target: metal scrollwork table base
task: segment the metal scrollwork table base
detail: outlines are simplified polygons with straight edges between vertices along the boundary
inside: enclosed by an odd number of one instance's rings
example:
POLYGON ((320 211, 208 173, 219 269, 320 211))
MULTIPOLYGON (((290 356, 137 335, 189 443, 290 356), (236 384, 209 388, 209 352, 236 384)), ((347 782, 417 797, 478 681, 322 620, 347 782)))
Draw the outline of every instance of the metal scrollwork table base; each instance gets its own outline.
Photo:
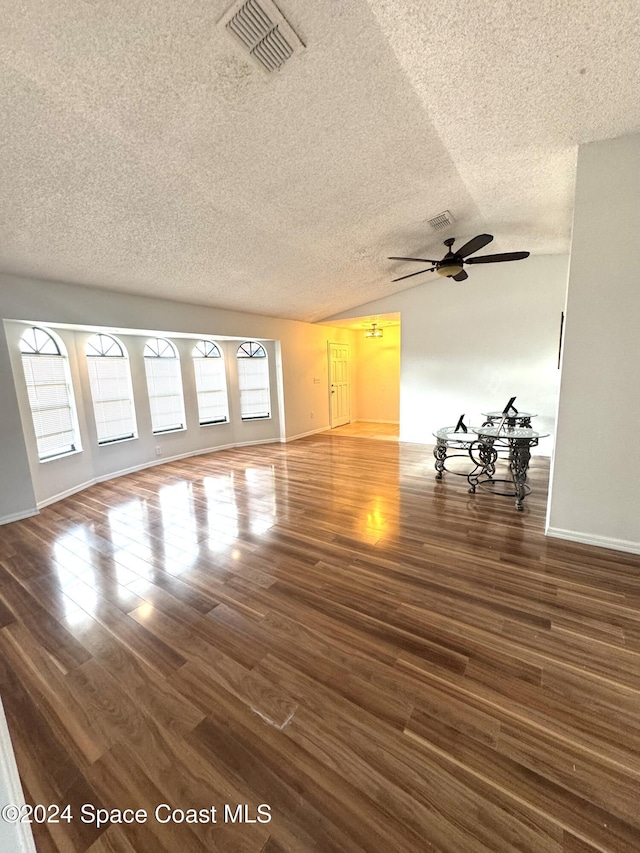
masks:
POLYGON ((469 453, 476 467, 468 474, 469 492, 474 494, 478 487, 490 489, 493 493, 516 498, 515 505, 517 510, 523 510, 523 502, 530 489, 527 483, 527 473, 531 456, 531 448, 537 445, 540 437, 547 437, 530 428, 514 427, 500 430, 496 427, 482 427, 476 429, 477 438, 469 448, 469 453), (510 475, 510 479, 495 479, 495 473, 499 450, 507 450, 510 475), (492 486, 505 484, 509 491, 499 491, 492 486))
POLYGON ((434 448, 436 479, 441 480, 445 472, 456 476, 470 477, 471 471, 454 471, 446 467, 447 459, 463 458, 470 462, 475 470, 477 463, 471 455, 470 450, 477 439, 475 429, 470 428, 468 432, 456 431, 455 426, 447 426, 438 430, 433 434, 436 439, 436 444, 434 448))

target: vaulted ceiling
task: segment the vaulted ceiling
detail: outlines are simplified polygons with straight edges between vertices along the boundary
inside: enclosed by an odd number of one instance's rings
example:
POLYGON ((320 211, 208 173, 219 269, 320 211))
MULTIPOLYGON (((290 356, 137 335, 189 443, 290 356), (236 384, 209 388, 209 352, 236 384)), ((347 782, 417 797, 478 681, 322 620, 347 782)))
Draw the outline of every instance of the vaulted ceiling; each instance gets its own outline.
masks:
POLYGON ((640 130, 640 6, 636 0, 560 0, 418 3, 411 0, 280 0, 279 6, 307 47, 269 76, 247 59, 217 22, 229 6, 228 0, 45 0, 13 0, 0 11, 0 270, 283 317, 316 320, 420 282, 417 278, 391 285, 391 278, 413 270, 385 259, 389 255, 435 254, 445 236, 467 238, 485 230, 497 236, 490 251, 529 250, 533 253, 566 253, 569 248, 577 144, 640 130), (446 209, 457 219, 453 227, 435 233, 425 221, 446 209))

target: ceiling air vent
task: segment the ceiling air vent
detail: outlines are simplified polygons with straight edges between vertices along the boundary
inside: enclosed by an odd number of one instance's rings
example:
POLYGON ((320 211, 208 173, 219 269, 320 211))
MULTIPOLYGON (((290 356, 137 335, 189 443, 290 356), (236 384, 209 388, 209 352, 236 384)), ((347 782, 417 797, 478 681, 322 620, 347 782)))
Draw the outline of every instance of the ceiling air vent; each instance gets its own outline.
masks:
POLYGON ((450 225, 455 221, 452 215, 449 211, 444 211, 444 212, 434 217, 427 220, 428 224, 435 230, 441 230, 448 227, 450 225))
POLYGON ((304 49, 304 45, 274 3, 269 0, 247 0, 235 4, 227 11, 219 23, 235 40, 241 44, 245 52, 266 72, 277 71, 294 54, 304 49))

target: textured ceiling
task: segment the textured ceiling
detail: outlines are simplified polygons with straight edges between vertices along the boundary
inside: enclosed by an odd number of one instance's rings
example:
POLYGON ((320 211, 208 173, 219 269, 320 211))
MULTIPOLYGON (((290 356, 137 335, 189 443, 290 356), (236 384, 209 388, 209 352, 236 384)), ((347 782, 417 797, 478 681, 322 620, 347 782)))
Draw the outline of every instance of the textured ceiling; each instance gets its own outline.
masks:
POLYGON ((0 270, 297 319, 319 319, 420 282, 419 278, 390 285, 391 278, 414 270, 386 260, 387 254, 435 254, 448 234, 464 239, 484 230, 496 235, 491 251, 568 252, 577 144, 640 130, 640 3, 570 0, 420 3, 409 0, 281 0, 278 4, 308 47, 269 77, 242 56, 229 36, 216 27, 228 0, 45 0, 13 0, 0 11, 0 270), (457 219, 453 228, 434 234, 424 220, 448 208, 457 219))

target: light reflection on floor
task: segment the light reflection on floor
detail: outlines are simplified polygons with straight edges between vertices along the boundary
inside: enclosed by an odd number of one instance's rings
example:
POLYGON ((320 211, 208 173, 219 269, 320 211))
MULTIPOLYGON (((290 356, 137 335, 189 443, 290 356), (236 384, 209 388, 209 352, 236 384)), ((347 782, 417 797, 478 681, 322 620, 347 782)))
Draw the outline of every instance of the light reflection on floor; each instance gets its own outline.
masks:
POLYGON ((134 579, 127 572, 151 578, 153 557, 148 530, 148 518, 145 503, 139 499, 135 499, 108 511, 111 541, 113 545, 113 559, 115 563, 116 573, 119 582, 125 585, 134 579))
POLYGON ((162 539, 164 550, 164 569, 170 574, 178 574, 192 565, 198 558, 200 551, 197 541, 195 517, 190 483, 183 481, 166 486, 159 490, 159 497, 163 528, 162 539))
POLYGON ((234 471, 225 475, 214 477, 205 477, 203 483, 207 501, 207 546, 210 552, 215 553, 223 552, 235 543, 239 535, 238 520, 238 512, 234 484, 234 471))
MULTIPOLYGON (((338 536, 377 546, 396 533, 398 525, 397 462, 394 455, 381 469, 374 457, 364 476, 355 477, 337 442, 330 444, 306 445, 303 452, 312 454, 308 481, 290 481, 284 476, 286 461, 260 465, 254 458, 249 466, 240 462, 233 471, 209 463, 206 473, 194 466, 192 479, 184 462, 178 474, 167 465, 167 480, 152 490, 138 477, 124 487, 120 483, 103 499, 106 510, 104 520, 74 526, 59 537, 53 550, 68 623, 75 623, 89 614, 100 620, 114 603, 123 613, 135 611, 137 621, 145 622, 155 613, 152 602, 143 600, 171 577, 200 585, 208 578, 227 581, 230 571, 241 582, 260 584, 271 582, 263 569, 254 565, 262 543, 277 535, 280 516, 290 523, 292 517, 299 518, 302 534, 307 526, 312 531, 323 529, 328 537, 338 536), (314 483, 313 470, 321 466, 323 485, 314 483), (142 496, 135 496, 135 488, 141 482, 142 496), (319 502, 313 489, 325 495, 319 502)), ((363 454, 371 453, 363 442, 363 454)))

